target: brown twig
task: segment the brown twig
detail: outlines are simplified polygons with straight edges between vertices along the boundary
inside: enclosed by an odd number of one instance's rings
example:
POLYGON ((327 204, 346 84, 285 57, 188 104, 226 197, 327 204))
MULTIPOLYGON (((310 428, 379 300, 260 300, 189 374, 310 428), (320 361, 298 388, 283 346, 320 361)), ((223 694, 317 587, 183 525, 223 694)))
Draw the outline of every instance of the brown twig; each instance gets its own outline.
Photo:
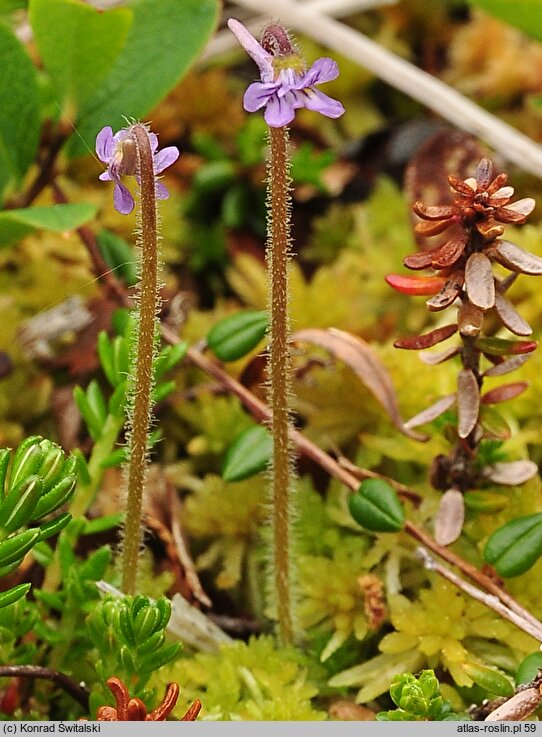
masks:
MULTIPOLYGON (((88 251, 92 263, 93 271, 99 281, 103 282, 110 294, 122 305, 126 306, 128 302, 126 291, 121 282, 118 280, 101 254, 95 234, 88 226, 83 225, 75 230, 88 251)), ((61 204, 67 204, 69 200, 62 189, 56 181, 50 183, 54 193, 55 201, 61 204)))
POLYGON ((82 706, 88 712, 90 691, 85 687, 75 682, 66 674, 43 667, 31 665, 11 665, 9 666, 0 666, 0 677, 22 677, 49 680, 61 688, 82 706))

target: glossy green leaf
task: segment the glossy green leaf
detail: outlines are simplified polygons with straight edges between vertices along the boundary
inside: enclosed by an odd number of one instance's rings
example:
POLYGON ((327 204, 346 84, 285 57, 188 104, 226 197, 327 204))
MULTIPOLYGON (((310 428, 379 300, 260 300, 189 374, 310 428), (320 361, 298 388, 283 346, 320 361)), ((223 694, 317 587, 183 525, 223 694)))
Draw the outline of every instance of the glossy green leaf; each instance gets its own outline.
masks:
POLYGON ((4 190, 8 182, 19 183, 33 161, 37 150, 41 124, 39 110, 38 88, 35 69, 24 48, 8 27, 0 22, 0 179, 0 194, 4 190))
POLYGON ((518 28, 527 34, 542 42, 542 3, 538 0, 469 0, 470 4, 481 9, 502 21, 518 28))
POLYGON ((464 494, 464 500, 466 508, 475 511, 489 513, 499 511, 505 508, 509 502, 509 498, 503 494, 481 491, 472 491, 464 494))
POLYGON ((514 689, 509 679, 497 670, 480 664, 475 662, 467 662, 462 664, 462 667, 465 672, 476 684, 492 694, 509 697, 514 694, 514 689))
POLYGON ((265 427, 259 426, 254 426, 243 432, 236 438, 226 453, 222 471, 223 479, 229 482, 236 482, 250 477, 266 469, 271 461, 273 443, 271 435, 265 427))
POLYGON ((25 583, 14 587, 4 592, 0 593, 0 608, 3 608, 9 605, 14 603, 25 596, 31 588, 31 584, 25 583))
POLYGON ((15 242, 37 229, 41 229, 61 233, 78 227, 93 218, 97 210, 96 206, 88 203, 73 203, 8 210, 0 212, 0 246, 5 246, 15 242))
POLYGON ((30 519, 42 492, 42 484, 40 479, 36 476, 29 476, 13 487, 0 508, 0 526, 8 533, 12 532, 26 524, 30 519))
POLYGON ((518 575, 529 569, 542 554, 542 512, 510 521, 491 535, 485 547, 484 558, 487 562, 494 566, 499 575, 509 577, 518 575))
POLYGON ((32 520, 37 520, 47 515, 63 506, 72 496, 76 485, 76 479, 74 475, 69 475, 64 478, 53 488, 47 493, 42 496, 35 508, 32 516, 32 520))
POLYGON ((230 316, 222 320, 213 327, 207 337, 208 345, 218 358, 223 361, 234 361, 244 356, 257 346, 265 334, 268 321, 267 313, 259 311, 243 311, 230 316))
POLYGON ((204 47, 217 23, 219 7, 218 0, 140 0, 130 5, 133 15, 133 21, 126 41, 110 72, 82 109, 77 123, 78 135, 71 138, 70 153, 75 156, 87 153, 89 148, 94 149, 95 136, 103 126, 110 125, 115 131, 125 126, 125 117, 138 119, 143 117, 175 86, 204 47))
POLYGON ((25 554, 29 551, 40 536, 40 532, 38 528, 33 528, 12 536, 0 543, 0 566, 2 567, 10 564, 23 558, 25 554))
POLYGON ((110 72, 127 39, 132 20, 132 11, 127 8, 116 8, 105 11, 99 10, 77 0, 30 0, 29 17, 35 41, 45 68, 50 75, 60 106, 74 112, 98 90, 100 84, 110 72))
POLYGON ((517 685, 528 683, 536 677, 539 669, 542 669, 542 652, 534 652, 524 658, 518 667, 515 678, 517 685))
POLYGON ((72 515, 68 513, 64 513, 40 525, 39 529, 40 531, 40 541, 46 540, 56 535, 64 529, 69 524, 72 519, 72 515))
POLYGON ((358 490, 350 495, 348 501, 350 513, 357 523, 366 529, 378 532, 393 532, 400 531, 404 525, 405 517, 403 507, 394 489, 384 481, 379 479, 366 479, 361 484, 358 490))

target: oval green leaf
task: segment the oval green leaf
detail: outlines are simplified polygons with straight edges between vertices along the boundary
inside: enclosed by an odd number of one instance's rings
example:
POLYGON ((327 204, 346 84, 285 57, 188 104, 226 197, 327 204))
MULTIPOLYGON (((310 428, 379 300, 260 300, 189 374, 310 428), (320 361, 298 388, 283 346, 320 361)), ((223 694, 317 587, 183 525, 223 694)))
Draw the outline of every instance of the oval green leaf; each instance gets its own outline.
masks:
POLYGON ((462 668, 471 679, 478 685, 490 693, 495 695, 509 697, 514 694, 514 689, 508 678, 498 671, 492 668, 473 662, 467 662, 462 664, 462 668))
POLYGON ((250 477, 266 469, 270 462, 272 455, 272 438, 267 429, 261 426, 254 426, 240 434, 235 440, 226 453, 222 474, 225 481, 232 482, 240 481, 250 477))
POLYGON ((260 311, 245 311, 230 316, 222 320, 213 327, 207 337, 208 345, 218 358, 223 361, 234 361, 244 356, 256 347, 265 334, 268 322, 267 313, 260 311))
POLYGON ((357 492, 350 495, 348 503, 350 512, 357 523, 366 529, 376 532, 396 532, 402 530, 405 520, 403 507, 394 489, 385 481, 378 479, 366 479, 361 484, 357 492))
POLYGON ((484 559, 489 563, 494 566, 499 575, 506 577, 516 576, 528 570, 542 554, 542 512, 510 521, 491 535, 484 550, 484 559))
POLYGON ((534 652, 524 658, 518 667, 515 678, 517 685, 529 683, 536 677, 539 669, 542 669, 542 652, 534 652))
POLYGON ((4 23, 0 23, 0 98, 3 102, 0 106, 0 194, 9 181, 17 184, 24 175, 34 159, 38 145, 41 123, 39 111, 39 98, 35 67, 21 43, 4 23))
POLYGON ((139 119, 147 115, 180 80, 206 44, 218 20, 219 4, 217 0, 141 0, 130 4, 133 20, 126 40, 110 71, 94 93, 83 103, 77 123, 77 134, 72 137, 69 144, 70 154, 76 156, 88 153, 88 148, 93 149, 96 135, 103 126, 112 125, 114 132, 125 126, 126 118, 139 119))
POLYGON ((104 78, 108 75, 126 42, 132 19, 132 11, 127 8, 115 8, 108 10, 100 10, 75 0, 31 0, 29 6, 29 17, 35 41, 44 65, 51 78, 60 104, 75 110, 95 92, 104 78))
POLYGON ((60 233, 76 228, 92 219, 97 211, 97 207, 89 203, 73 203, 8 210, 0 212, 0 247, 16 242, 36 229, 42 229, 60 233))

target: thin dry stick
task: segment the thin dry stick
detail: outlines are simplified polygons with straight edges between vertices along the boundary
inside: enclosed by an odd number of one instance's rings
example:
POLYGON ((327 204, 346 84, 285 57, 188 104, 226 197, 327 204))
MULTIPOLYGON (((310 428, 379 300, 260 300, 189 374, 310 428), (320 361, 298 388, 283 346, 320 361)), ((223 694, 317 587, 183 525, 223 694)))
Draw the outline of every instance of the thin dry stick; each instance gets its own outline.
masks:
MULTIPOLYGON (((484 139, 505 158, 537 176, 542 176, 542 148, 528 137, 490 113, 484 110, 455 90, 431 75, 393 54, 357 31, 328 16, 316 13, 289 0, 273 0, 272 13, 280 16, 282 21, 358 63, 394 87, 425 105, 460 128, 484 139)), ((236 4, 261 13, 268 12, 269 3, 265 0, 235 0, 236 4)))
POLYGON ((75 700, 88 712, 90 690, 83 685, 76 683, 66 674, 44 667, 32 665, 2 665, 0 668, 0 677, 20 677, 49 680, 61 688, 75 700))
POLYGON ((425 549, 421 546, 417 548, 416 553, 422 560, 426 569, 434 571, 473 598, 479 601, 495 611, 503 617, 507 619, 521 629, 532 635, 538 641, 542 642, 542 623, 535 627, 531 622, 521 617, 500 601, 493 595, 489 595, 471 584, 465 581, 448 569, 433 559, 425 549))
MULTIPOLYGON (((441 558, 460 570, 483 589, 501 601, 512 611, 535 628, 542 628, 542 624, 512 597, 476 568, 448 549, 440 545, 428 534, 411 522, 407 520, 403 530, 441 558)), ((218 365, 194 348, 189 348, 186 355, 192 363, 221 383, 228 391, 237 396, 250 413, 261 422, 267 422, 270 417, 270 412, 266 405, 255 397, 251 392, 229 375, 218 365)), ((353 491, 359 487, 359 480, 343 468, 330 456, 315 445, 296 430, 291 430, 291 437, 301 454, 311 459, 331 475, 353 491)), ((169 328, 162 326, 162 333, 167 341, 174 344, 180 340, 169 328)))
MULTIPOLYGON (((332 16, 339 17, 354 13, 365 11, 380 6, 396 4, 399 0, 306 0, 302 5, 314 12, 328 14, 332 16)), ((200 62, 208 61, 219 55, 230 51, 238 46, 237 41, 228 30, 217 33, 211 40, 200 58, 200 62)), ((263 27, 268 21, 268 17, 261 16, 244 24, 256 38, 263 27)))

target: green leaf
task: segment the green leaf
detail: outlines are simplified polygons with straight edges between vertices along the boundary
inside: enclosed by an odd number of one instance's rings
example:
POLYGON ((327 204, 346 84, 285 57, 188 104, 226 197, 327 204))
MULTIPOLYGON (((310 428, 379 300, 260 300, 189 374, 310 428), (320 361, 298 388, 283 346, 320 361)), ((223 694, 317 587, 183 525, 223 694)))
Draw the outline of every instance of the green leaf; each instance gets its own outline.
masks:
POLYGON ((542 3, 538 0, 470 0, 470 4, 481 9, 502 21, 518 28, 524 32, 542 42, 542 3))
POLYGON ((77 122, 78 135, 71 138, 70 153, 75 156, 86 153, 89 147, 94 148, 94 139, 102 126, 111 125, 115 131, 125 126, 125 117, 138 119, 144 116, 176 85, 203 48, 215 27, 218 17, 219 3, 215 0, 142 0, 132 4, 133 20, 127 40, 112 69, 98 89, 83 107, 77 122))
POLYGON ((93 218, 97 211, 97 207, 88 203, 74 203, 9 210, 0 211, 0 247, 16 242, 36 229, 42 229, 60 233, 76 228, 93 218))
POLYGON ((102 82, 109 73, 126 42, 132 21, 133 12, 125 7, 102 11, 76 0, 30 0, 29 17, 35 41, 45 68, 51 77, 59 102, 63 107, 67 104, 76 110, 96 92, 102 82))
POLYGON ((404 525, 405 517, 402 505, 393 488, 383 480, 377 479, 366 479, 361 484, 357 492, 351 494, 348 501, 350 512, 357 523, 366 529, 378 532, 393 532, 400 531, 404 525))
POLYGON ((3 608, 17 601, 25 596, 31 588, 31 584, 25 583, 14 587, 4 592, 0 593, 0 608, 3 608))
POLYGON ((43 524, 41 524, 39 528, 40 532, 40 541, 42 541, 50 538, 62 531, 69 523, 72 519, 72 515, 68 513, 63 513, 43 524))
POLYGON ((0 194, 9 181, 18 184, 34 159, 39 141, 40 119, 37 81, 35 69, 23 46, 4 23, 0 23, 0 179, 0 194))
POLYGON ((73 474, 64 478, 53 488, 41 497, 32 515, 32 520, 37 520, 55 511, 65 504, 72 497, 76 484, 76 478, 73 474))
POLYGON ((542 512, 510 521, 491 535, 485 547, 484 558, 487 562, 494 566, 499 575, 509 577, 518 575, 529 569, 542 554, 542 512))
POLYGON ((250 477, 266 469, 271 459, 273 443, 271 435, 265 427, 259 426, 254 426, 243 432, 237 437, 227 451, 223 465, 222 474, 225 481, 232 482, 240 481, 250 477))
POLYGON ((0 566, 2 567, 22 559, 27 552, 31 549, 40 536, 40 532, 38 528, 33 528, 12 536, 0 543, 0 566))
POLYGON ((462 668, 466 673, 476 684, 492 694, 509 697, 514 694, 514 689, 509 679, 497 670, 471 661, 462 664, 462 668))
POLYGON ((31 518, 33 512, 37 504, 42 492, 42 481, 36 476, 29 476, 13 487, 4 501, 0 510, 0 525, 6 532, 10 533, 26 524, 31 518))
POLYGON ((208 345, 218 358, 223 361, 234 361, 244 356, 256 347, 265 334, 268 321, 267 313, 260 311, 243 311, 230 316, 222 320, 213 327, 207 337, 208 345))
POLYGON ((518 667, 515 678, 516 683, 517 685, 528 683, 534 679, 537 676, 538 670, 542 668, 542 652, 534 652, 524 658, 518 667))

